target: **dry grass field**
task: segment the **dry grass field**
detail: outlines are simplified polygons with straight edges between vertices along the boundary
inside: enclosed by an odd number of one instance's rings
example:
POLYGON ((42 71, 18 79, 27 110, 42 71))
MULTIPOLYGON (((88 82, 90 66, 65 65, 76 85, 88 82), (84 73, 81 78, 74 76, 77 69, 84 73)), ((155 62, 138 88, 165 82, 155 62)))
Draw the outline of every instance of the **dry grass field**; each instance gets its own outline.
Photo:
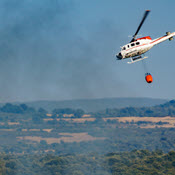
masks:
POLYGON ((68 142, 75 142, 88 141, 99 140, 103 140, 106 138, 102 137, 93 137, 89 135, 87 134, 89 133, 60 133, 58 134, 62 137, 58 138, 46 138, 34 136, 33 136, 17 137, 18 140, 27 140, 39 142, 42 140, 44 140, 49 144, 56 143, 60 143, 61 141, 68 142))
POLYGON ((167 116, 168 117, 122 117, 108 118, 104 118, 104 121, 111 120, 119 120, 117 121, 125 123, 128 122, 137 122, 142 121, 147 122, 151 122, 154 124, 143 124, 139 126, 142 128, 150 128, 161 127, 172 128, 170 127, 174 128, 175 126, 175 117, 171 117, 167 116), (157 124, 155 124, 159 122, 160 122, 164 123, 161 125, 157 124))
MULTIPOLYGON (((126 122, 128 123, 133 122, 137 122, 141 121, 146 122, 152 122, 152 124, 143 124, 139 126, 142 128, 147 128, 164 127, 168 128, 171 127, 175 127, 175 117, 171 117, 167 116, 165 117, 115 117, 107 118, 103 118, 104 121, 111 120, 116 120, 120 122, 126 123, 126 122), (160 125, 161 124, 155 124, 159 122, 160 122, 164 123, 160 125)), ((70 120, 76 123, 83 123, 87 121, 91 121, 91 122, 96 120, 96 118, 93 118, 88 115, 89 116, 85 116, 82 118, 74 118, 72 119, 68 118, 64 118, 61 120, 70 121, 70 120)), ((50 121, 54 119, 52 119, 44 119, 44 121, 50 121)), ((61 119, 57 119, 58 122, 61 119)))
MULTIPOLYGON (((144 128, 157 128, 155 127, 175 128, 175 117, 171 117, 167 116, 168 117, 117 117, 107 118, 103 118, 104 121, 111 120, 115 120, 121 123, 121 128, 123 124, 124 126, 124 127, 128 125, 133 125, 137 127, 144 128), (139 124, 136 122, 140 122, 139 124)), ((38 142, 44 140, 49 144, 56 143, 60 143, 61 141, 68 142, 75 142, 88 141, 99 140, 103 140, 106 138, 104 137, 94 137, 87 134, 89 133, 83 132, 81 133, 59 133, 59 136, 61 137, 55 138, 51 137, 47 138, 36 136, 31 136, 17 137, 18 140, 26 140, 38 142)), ((63 118, 62 120, 75 122, 76 123, 83 123, 87 121, 91 121, 91 122, 96 120, 96 118, 93 118, 89 116, 85 116, 82 118, 63 118)), ((40 130, 38 129, 22 129, 23 132, 27 131, 31 131, 39 132, 40 130)), ((48 132, 48 133, 52 132, 53 129, 52 128, 48 129, 49 128, 45 129, 41 129, 44 131, 48 132)), ((16 130, 12 129, 0 129, 0 131, 9 131, 13 132, 16 130)), ((54 120, 50 118, 48 119, 44 119, 44 121, 52 120, 54 120)), ((9 123, 9 125, 17 124, 19 123, 9 123)), ((57 119, 58 122, 61 119, 57 119)))

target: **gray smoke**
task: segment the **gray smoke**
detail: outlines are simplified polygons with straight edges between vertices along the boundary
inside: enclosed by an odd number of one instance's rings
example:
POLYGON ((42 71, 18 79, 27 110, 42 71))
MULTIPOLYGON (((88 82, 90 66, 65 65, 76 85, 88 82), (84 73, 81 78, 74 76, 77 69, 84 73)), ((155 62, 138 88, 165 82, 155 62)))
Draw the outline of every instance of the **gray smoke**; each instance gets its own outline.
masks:
POLYGON ((44 100, 55 100, 102 97, 111 96, 121 96, 125 88, 121 81, 118 78, 115 71, 117 64, 114 68, 115 60, 114 56, 118 37, 117 29, 112 22, 105 19, 94 20, 93 22, 88 21, 80 14, 79 23, 74 13, 77 9, 78 3, 75 3, 58 0, 40 0, 36 1, 28 0, 1 0, 0 5, 0 92, 0 102, 15 101, 44 100))

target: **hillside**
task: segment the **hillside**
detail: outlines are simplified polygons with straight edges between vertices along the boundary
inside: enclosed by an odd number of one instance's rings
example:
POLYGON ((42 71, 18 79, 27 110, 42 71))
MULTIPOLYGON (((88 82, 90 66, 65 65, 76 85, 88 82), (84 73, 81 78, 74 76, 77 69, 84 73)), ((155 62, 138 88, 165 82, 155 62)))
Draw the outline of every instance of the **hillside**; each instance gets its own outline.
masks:
POLYGON ((129 152, 124 152, 120 153, 116 152, 110 153, 103 155, 99 155, 95 153, 87 154, 71 154, 56 156, 58 155, 28 155, 30 154, 22 155, 14 155, 0 154, 1 159, 0 160, 1 167, 0 170, 0 174, 9 175, 15 174, 20 175, 36 175, 40 174, 45 175, 103 175, 174 175, 175 169, 175 152, 173 151, 165 154, 161 150, 157 150, 153 152, 146 150, 136 150, 129 152))
POLYGON ((165 103, 168 101, 164 99, 144 98, 105 98, 101 99, 89 99, 73 100, 53 101, 41 101, 25 102, 28 106, 36 108, 40 108, 41 107, 47 110, 47 111, 51 111, 56 108, 67 108, 78 109, 82 109, 87 112, 95 112, 103 110, 107 108, 115 108, 134 107, 148 107, 165 103))
POLYGON ((172 100, 163 104, 152 107, 136 108, 130 107, 118 109, 108 109, 103 112, 93 113, 85 113, 81 110, 69 109, 55 109, 52 113, 48 113, 43 109, 35 110, 37 109, 29 107, 25 104, 15 105, 10 103, 6 104, 0 108, 0 152, 19 154, 43 154, 52 153, 56 155, 65 154, 85 154, 90 152, 94 152, 102 154, 112 152, 131 151, 135 149, 147 149, 151 151, 158 149, 160 149, 164 152, 168 152, 175 149, 175 141, 174 137, 175 125, 175 100, 172 100))

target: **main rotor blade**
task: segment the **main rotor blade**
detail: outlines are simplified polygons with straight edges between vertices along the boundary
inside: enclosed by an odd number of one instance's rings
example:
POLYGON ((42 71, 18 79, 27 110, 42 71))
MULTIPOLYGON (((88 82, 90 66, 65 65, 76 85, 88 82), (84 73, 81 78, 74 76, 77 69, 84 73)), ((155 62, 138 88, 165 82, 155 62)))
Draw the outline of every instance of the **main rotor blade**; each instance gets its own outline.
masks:
POLYGON ((141 22, 138 28, 137 29, 136 33, 133 35, 133 39, 129 42, 133 42, 135 40, 138 33, 144 22, 150 11, 151 10, 146 10, 143 17, 141 22))

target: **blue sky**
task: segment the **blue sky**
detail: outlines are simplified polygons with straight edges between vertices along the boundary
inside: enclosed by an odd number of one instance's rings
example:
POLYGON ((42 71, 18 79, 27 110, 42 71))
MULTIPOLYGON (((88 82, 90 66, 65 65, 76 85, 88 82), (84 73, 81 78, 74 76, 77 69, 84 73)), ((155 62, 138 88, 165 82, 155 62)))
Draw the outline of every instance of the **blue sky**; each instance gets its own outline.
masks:
POLYGON ((118 61, 115 60, 115 54, 120 51, 120 47, 130 41, 129 35, 134 34, 146 9, 152 10, 139 33, 143 36, 151 36, 153 39, 162 36, 168 31, 175 31, 175 23, 173 22, 175 15, 174 9, 175 5, 175 1, 171 0, 167 1, 149 0, 145 1, 133 0, 120 1, 114 0, 106 1, 108 0, 71 0, 67 1, 59 0, 55 0, 51 1, 47 0, 28 0, 24 1, 20 0, 2 0, 0 3, 0 47, 0 57, 1 61, 0 68, 0 83, 1 95, 0 102, 15 101, 48 100, 80 99, 85 98, 124 97, 149 97, 156 98, 175 99, 175 83, 174 79, 175 71, 174 67, 175 63, 174 55, 175 45, 175 41, 171 42, 167 41, 155 47, 146 54, 149 58, 144 61, 148 71, 152 74, 154 81, 152 84, 146 84, 144 77, 145 71, 141 62, 129 65, 126 62, 130 60, 118 61))

